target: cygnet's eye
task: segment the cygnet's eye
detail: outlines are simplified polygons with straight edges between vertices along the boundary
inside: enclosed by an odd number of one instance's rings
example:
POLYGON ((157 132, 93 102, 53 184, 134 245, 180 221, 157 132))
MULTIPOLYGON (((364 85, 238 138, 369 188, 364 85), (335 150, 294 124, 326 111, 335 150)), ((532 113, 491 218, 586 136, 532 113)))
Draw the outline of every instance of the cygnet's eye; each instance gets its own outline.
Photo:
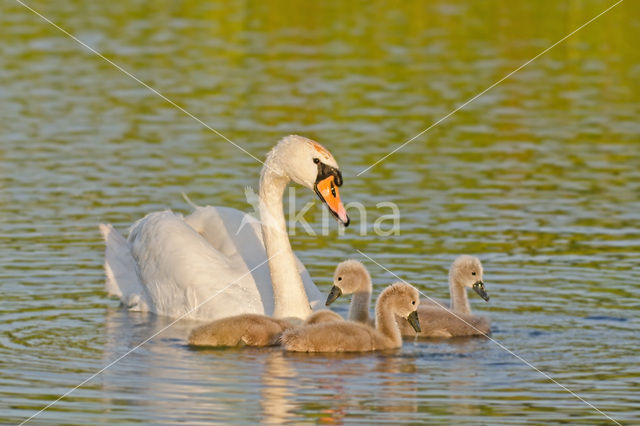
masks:
POLYGON ((416 302, 414 301, 416 300, 412 301, 412 305, 415 305, 416 302))
POLYGON ((316 165, 317 164, 321 161, 317 158, 314 158, 313 161, 316 165))
POLYGON ((338 277, 337 280, 340 281, 342 280, 342 277, 338 277))
POLYGON ((471 273, 474 277, 476 274, 476 272, 474 271, 471 273))

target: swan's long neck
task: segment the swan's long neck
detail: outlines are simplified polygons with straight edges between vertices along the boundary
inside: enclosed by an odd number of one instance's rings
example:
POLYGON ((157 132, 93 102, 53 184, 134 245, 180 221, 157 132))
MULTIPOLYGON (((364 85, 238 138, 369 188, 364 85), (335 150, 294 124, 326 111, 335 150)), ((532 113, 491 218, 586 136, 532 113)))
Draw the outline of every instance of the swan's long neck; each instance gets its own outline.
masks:
POLYGON ((396 316, 388 304, 388 297, 384 297, 387 295, 382 294, 378 299, 376 306, 376 328, 397 347, 402 346, 402 339, 399 327, 397 323, 396 316))
POLYGON ((263 235, 274 294, 274 316, 279 318, 292 317, 303 319, 310 315, 311 310, 301 277, 298 271, 295 257, 288 238, 283 210, 283 193, 289 182, 289 178, 277 174, 269 167, 265 167, 260 182, 260 212, 263 235))
POLYGON ((450 306, 452 311, 457 313, 466 314, 471 314, 471 310, 468 299, 466 287, 456 281, 451 275, 449 278, 450 294, 451 297, 450 302, 450 306))
POLYGON ((349 320, 364 323, 369 323, 369 308, 371 293, 371 291, 360 291, 354 293, 352 297, 348 317, 349 320))

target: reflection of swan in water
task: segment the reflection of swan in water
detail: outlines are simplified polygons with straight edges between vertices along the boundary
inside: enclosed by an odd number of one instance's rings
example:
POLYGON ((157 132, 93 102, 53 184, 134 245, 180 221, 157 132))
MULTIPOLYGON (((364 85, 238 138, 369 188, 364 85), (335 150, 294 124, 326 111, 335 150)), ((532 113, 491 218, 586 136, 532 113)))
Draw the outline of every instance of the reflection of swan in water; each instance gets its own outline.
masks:
MULTIPOLYGON (((318 355, 278 351, 273 353, 279 355, 273 357, 273 369, 265 368, 261 384, 273 384, 273 391, 265 389, 262 393, 265 412, 279 414, 272 418, 274 423, 311 417, 316 423, 341 424, 348 418, 354 423, 368 423, 373 416, 380 412, 415 413, 418 405, 417 392, 419 383, 423 383, 416 367, 416 356, 400 356, 396 353, 325 353, 318 355), (363 401, 372 410, 368 412, 362 405, 363 401)), ((413 414, 395 419, 397 423, 403 423, 402 418, 419 421, 413 414)))
MULTIPOLYGON (((149 423, 176 423, 201 424, 305 422, 309 420, 343 422, 357 410, 362 414, 354 422, 364 422, 378 411, 394 411, 406 407, 408 418, 414 420, 412 404, 420 399, 415 393, 415 383, 425 377, 415 373, 416 358, 408 351, 385 353, 323 354, 319 356, 283 352, 280 348, 254 349, 250 348, 219 350, 213 349, 188 350, 184 337, 197 322, 180 321, 117 363, 88 385, 87 390, 103 414, 110 419, 145 419, 149 423)), ((170 324, 168 319, 140 313, 130 313, 122 309, 108 309, 105 318, 104 342, 101 365, 106 365, 170 324)))
POLYGON ((290 317, 304 319, 312 313, 310 302, 318 304, 322 296, 304 267, 294 255, 288 238, 283 210, 283 192, 291 180, 315 191, 340 222, 348 226, 349 221, 337 189, 342 183, 342 176, 333 155, 313 140, 294 135, 283 138, 268 154, 260 179, 259 203, 262 226, 248 222, 244 212, 225 207, 196 208, 195 212, 185 218, 168 211, 151 213, 133 225, 127 241, 110 225, 100 225, 106 243, 105 266, 107 277, 106 287, 109 293, 117 296, 131 310, 150 311, 160 315, 209 321, 243 313, 267 314, 281 318, 290 317))
POLYGON ((430 340, 429 345, 432 353, 446 358, 440 360, 437 365, 439 373, 451 378, 444 383, 446 387, 440 390, 443 396, 443 405, 447 406, 450 412, 460 416, 468 416, 472 418, 480 418, 486 414, 486 407, 477 401, 477 390, 495 385, 496 381, 495 372, 488 372, 482 364, 482 354, 486 353, 487 347, 491 343, 486 339, 480 339, 470 336, 464 337, 430 340), (469 362, 471 358, 475 362, 469 362))
MULTIPOLYGON (((444 338, 461 336, 485 335, 490 333, 490 322, 488 318, 472 314, 467 295, 467 289, 472 288, 479 296, 488 302, 489 298, 484 286, 482 265, 479 259, 473 256, 464 255, 458 257, 451 266, 449 273, 449 283, 451 298, 450 310, 446 308, 444 304, 440 306, 428 299, 423 299, 418 310, 422 331, 418 335, 422 337, 439 337, 444 338)), ((397 319, 403 336, 416 336, 408 322, 401 318, 397 319)))
MULTIPOLYGON (((195 323, 191 321, 182 321, 173 324, 170 319, 149 314, 109 308, 105 316, 105 343, 103 347, 103 364, 107 365, 159 332, 159 334, 103 372, 98 379, 102 402, 112 414, 121 411, 136 419, 146 419, 150 423, 177 423, 190 419, 189 423, 194 423, 195 413, 226 413, 237 409, 237 402, 223 397, 211 399, 211 389, 227 387, 231 376, 252 374, 253 363, 221 362, 198 364, 202 360, 193 359, 197 354, 184 348, 184 336, 195 323)), ((217 417, 219 422, 232 421, 233 417, 229 414, 228 418, 217 417)))
POLYGON ((262 409, 262 414, 261 423, 270 424, 282 424, 290 418, 292 411, 296 408, 296 404, 294 392, 295 386, 293 385, 297 380, 297 374, 290 364, 290 361, 284 358, 282 350, 275 350, 268 353, 263 373, 261 377, 261 392, 260 405, 262 409))
POLYGON ((407 397, 409 395, 416 395, 418 391, 418 383, 422 383, 419 377, 424 377, 419 374, 415 364, 415 358, 411 356, 401 357, 391 356, 379 357, 374 371, 379 379, 377 385, 371 389, 372 397, 385 401, 385 404, 381 405, 380 411, 386 412, 409 413, 417 412, 418 408, 417 398, 407 397))

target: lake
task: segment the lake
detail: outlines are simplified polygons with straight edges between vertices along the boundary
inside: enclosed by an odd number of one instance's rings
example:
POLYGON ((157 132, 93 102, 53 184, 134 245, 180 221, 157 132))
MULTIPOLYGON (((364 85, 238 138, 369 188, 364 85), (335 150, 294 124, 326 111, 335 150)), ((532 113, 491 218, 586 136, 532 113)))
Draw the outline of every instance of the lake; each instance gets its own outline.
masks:
MULTIPOLYGON (((343 201, 363 203, 367 218, 351 210, 353 224, 342 233, 332 219, 327 233, 321 232, 323 208, 311 191, 295 187, 296 206, 316 201, 305 216, 316 236, 299 227, 289 232, 292 245, 323 293, 329 292, 334 265, 346 258, 361 258, 372 274, 376 295, 396 278, 359 254, 358 249, 432 297, 448 299, 447 269, 458 254, 475 254, 483 260, 489 303, 470 293, 473 311, 492 318, 492 339, 406 340, 401 350, 368 354, 342 355, 286 355, 279 349, 193 350, 185 341, 194 324, 184 320, 153 336, 172 322, 164 317, 127 312, 104 291, 103 245, 97 224, 110 222, 121 232, 148 212, 165 209, 189 213, 182 191, 199 205, 226 205, 251 212, 243 189, 257 186, 261 164, 86 49, 13 0, 0 4, 0 288, 0 423, 20 423, 131 350, 129 354, 32 419, 29 424, 204 423, 273 423, 606 424, 612 421, 570 393, 567 388, 623 425, 640 420, 640 302, 640 51, 635 44, 640 25, 640 3, 625 1, 365 173, 367 167, 613 4, 609 1, 409 1, 396 5, 384 2, 257 2, 29 1, 29 5, 260 159, 281 137, 295 132, 319 141, 335 155, 344 176, 343 201), (377 235, 374 221, 391 212, 381 202, 394 202, 400 214, 399 234, 377 235), (558 385, 498 345, 496 341, 554 379, 558 385)), ((334 309, 345 315, 348 300, 338 300, 334 309)))

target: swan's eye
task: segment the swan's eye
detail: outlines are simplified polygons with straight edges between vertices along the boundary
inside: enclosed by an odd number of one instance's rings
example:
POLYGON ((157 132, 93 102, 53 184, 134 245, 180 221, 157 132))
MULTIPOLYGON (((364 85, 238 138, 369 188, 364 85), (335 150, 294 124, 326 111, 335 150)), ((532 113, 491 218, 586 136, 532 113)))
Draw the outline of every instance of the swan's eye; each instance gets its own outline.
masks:
POLYGON ((474 277, 476 274, 475 270, 474 272, 471 273, 474 277))
POLYGON ((316 165, 317 164, 321 161, 317 158, 314 158, 313 161, 316 165))
POLYGON ((337 280, 340 281, 342 280, 342 277, 338 277, 337 280))

